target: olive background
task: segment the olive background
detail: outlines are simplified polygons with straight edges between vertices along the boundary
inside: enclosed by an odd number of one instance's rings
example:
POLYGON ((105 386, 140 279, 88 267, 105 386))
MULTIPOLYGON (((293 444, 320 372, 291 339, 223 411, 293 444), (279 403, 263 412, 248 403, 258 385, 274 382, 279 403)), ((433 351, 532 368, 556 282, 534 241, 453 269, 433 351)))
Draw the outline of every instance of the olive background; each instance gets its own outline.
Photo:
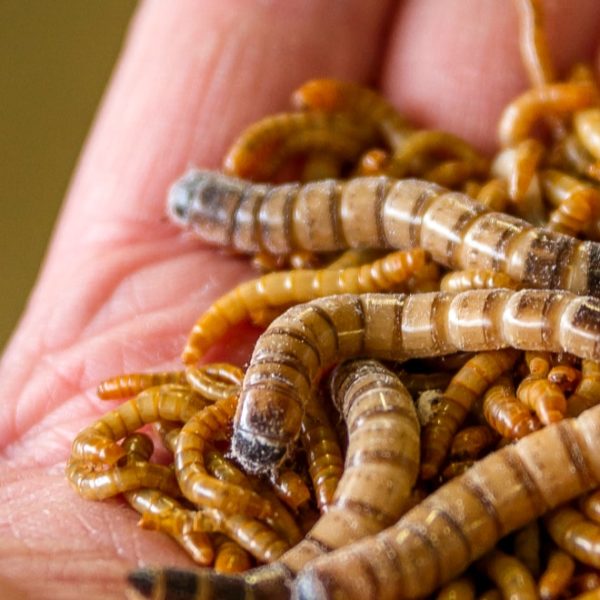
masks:
POLYGON ((133 0, 0 0, 0 350, 4 347, 21 314, 41 263, 60 206, 86 136, 118 55, 137 2, 133 0))

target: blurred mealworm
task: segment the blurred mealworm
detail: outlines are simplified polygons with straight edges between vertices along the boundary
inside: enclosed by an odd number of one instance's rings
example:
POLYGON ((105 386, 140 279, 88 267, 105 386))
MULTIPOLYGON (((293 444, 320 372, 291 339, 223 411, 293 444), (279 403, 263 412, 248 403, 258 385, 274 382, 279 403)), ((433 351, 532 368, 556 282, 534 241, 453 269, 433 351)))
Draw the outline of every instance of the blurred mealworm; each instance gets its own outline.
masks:
POLYGON ((499 588, 504 598, 519 598, 519 600, 537 600, 538 597, 535 582, 532 576, 521 561, 498 550, 494 550, 478 561, 478 566, 499 588))
POLYGON ((183 495, 191 501, 202 506, 216 508, 227 514, 237 513, 249 516, 263 518, 272 514, 272 507, 270 503, 251 490, 241 486, 220 481, 206 473, 204 458, 204 451, 207 444, 221 431, 228 428, 237 405, 237 397, 231 396, 206 407, 188 419, 178 435, 174 457, 176 475, 183 495))
POLYGON ((170 421, 186 421, 206 405, 206 400, 188 387, 174 384, 166 384, 144 390, 134 398, 125 402, 115 409, 107 413, 90 426, 81 431, 74 440, 71 453, 71 460, 113 464, 125 455, 125 450, 117 444, 117 440, 121 439, 146 424, 164 419, 170 421))
POLYGON ((582 377, 578 386, 568 400, 567 407, 567 416, 577 416, 586 410, 600 403, 600 363, 592 360, 583 360, 581 369, 582 377))
POLYGON ((182 356, 183 363, 193 364, 228 330, 237 324, 249 318, 252 313, 267 308, 293 305, 320 297, 343 293, 359 293, 389 290, 404 282, 423 267, 429 259, 423 250, 417 248, 413 250, 394 252, 369 264, 340 270, 327 269, 313 270, 299 270, 271 273, 239 285, 212 304, 195 323, 189 335, 182 356))
POLYGON ((575 569, 575 563, 572 557, 562 550, 553 550, 550 555, 548 560, 548 564, 541 576, 538 583, 538 589, 541 600, 554 600, 563 595, 569 585, 575 569))
POLYGON ((492 178, 479 188, 475 196, 474 196, 477 201, 482 204, 491 211, 505 212, 506 207, 509 203, 509 198, 507 184, 502 178, 492 178))
POLYGON ((498 540, 546 512, 598 486, 600 482, 600 407, 586 412, 576 419, 565 420, 536 432, 482 459, 463 475, 445 484, 405 515, 393 526, 380 533, 313 560, 293 579, 283 570, 270 577, 275 571, 265 571, 265 578, 250 579, 211 576, 209 571, 139 570, 129 574, 129 582, 149 598, 155 589, 192 590, 184 598, 203 593, 207 599, 219 594, 237 593, 240 598, 252 597, 256 600, 289 598, 290 594, 296 600, 318 600, 337 597, 347 600, 403 600, 425 597, 441 585, 458 576, 473 561, 492 549, 498 540))
POLYGON ((136 395, 148 388, 158 386, 165 384, 173 384, 186 385, 186 379, 184 371, 168 371, 166 372, 144 373, 131 373, 123 374, 104 380, 98 385, 97 392, 98 397, 102 399, 119 399, 131 397, 136 395))
POLYGON ((547 169, 541 173, 540 180, 546 196, 556 208, 550 215, 548 228, 553 230, 571 235, 577 235, 588 227, 591 222, 597 221, 600 210, 600 191, 576 178, 556 170, 547 169))
POLYGON ((598 568, 600 567, 600 525, 587 519, 580 511, 568 506, 563 506, 553 511, 544 518, 545 525, 551 537, 558 546, 585 564, 598 568))
POLYGON ((461 577, 444 585, 438 592, 436 596, 436 600, 475 600, 475 586, 471 578, 467 577, 461 577))
POLYGON ((498 588, 493 588, 488 590, 487 590, 478 596, 478 600, 503 600, 504 597, 498 588))
POLYGON ((600 108, 591 108, 586 110, 581 110, 576 113, 573 118, 573 125, 578 139, 590 154, 596 159, 600 159, 600 108))
POLYGON ((249 553, 232 540, 221 534, 214 534, 215 558, 213 567, 216 573, 237 573, 245 571, 251 568, 252 564, 249 553))
POLYGON ((332 502, 336 490, 343 472, 343 457, 336 432, 322 403, 320 395, 311 395, 307 400, 301 424, 300 435, 305 452, 310 476, 315 493, 317 505, 321 512, 327 511, 332 502))
POLYGON ((571 593, 580 594, 584 597, 586 593, 593 591, 600 591, 600 574, 594 570, 592 571, 584 572, 573 576, 570 586, 571 593))
POLYGON ((540 527, 537 520, 533 520, 514 534, 514 555, 528 570, 535 579, 539 577, 541 568, 540 561, 541 548, 540 533, 540 527))
POLYGON ((377 144, 379 135, 373 126, 364 122, 360 123, 347 113, 314 112, 284 113, 267 117, 251 125, 241 133, 228 151, 223 162, 225 171, 229 174, 258 181, 271 179, 282 164, 292 156, 299 153, 311 153, 315 151, 327 151, 346 160, 356 159, 364 149, 377 144))
MULTIPOLYGON (((155 489, 144 488, 125 492, 124 496, 131 507, 141 514, 149 512, 159 515, 170 513, 174 508, 184 508, 175 499, 155 489)), ((214 551, 210 538, 204 532, 170 532, 176 534, 171 536, 181 545, 198 564, 207 566, 213 563, 214 551)), ((149 461, 153 451, 153 444, 150 438, 144 434, 137 433, 129 436, 123 441, 123 446, 127 453, 127 459, 135 461, 149 461)))
POLYGON ((551 83, 528 90, 509 103, 502 113, 499 124, 499 136, 500 142, 503 147, 511 146, 525 139, 530 137, 533 126, 540 118, 560 116, 588 108, 597 102, 597 90, 596 86, 586 81, 574 82, 551 83))
POLYGON ((271 482, 275 492, 279 498, 289 506, 292 510, 297 511, 311 500, 311 494, 306 484, 300 475, 290 469, 282 469, 275 474, 271 482))
POLYGON ((253 253, 263 248, 275 254, 288 254, 297 248, 318 252, 330 252, 351 247, 404 248, 420 247, 431 255, 434 261, 453 269, 479 268, 502 271, 524 286, 552 289, 567 289, 579 294, 600 295, 600 244, 576 239, 554 232, 535 228, 526 222, 501 213, 492 213, 479 203, 458 192, 450 192, 434 184, 417 180, 395 180, 384 177, 363 177, 346 181, 326 180, 301 186, 294 184, 275 186, 254 184, 212 172, 192 170, 172 187, 169 197, 169 211, 173 220, 194 230, 197 235, 208 242, 233 247, 239 251, 253 253))
POLYGON ((579 499, 578 505, 582 513, 589 519, 600 525, 600 490, 597 490, 579 499))
POLYGON ((472 289, 486 289, 502 287, 502 288, 517 289, 517 283, 504 273, 499 273, 494 271, 479 269, 469 269, 471 270, 453 271, 448 273, 441 279, 440 286, 440 291, 447 292, 460 292, 472 289))
POLYGON ((450 460, 463 460, 479 458, 484 452, 492 447, 499 441, 499 437, 497 433, 487 425, 475 425, 464 428, 457 432, 452 442, 449 455, 450 460))
POLYGON ((323 179, 333 178, 337 178, 341 177, 341 173, 342 159, 331 152, 317 151, 313 151, 307 158, 302 171, 301 181, 305 182, 323 179))
POLYGON ((528 408, 516 398, 514 385, 509 377, 501 377, 486 392, 483 399, 483 413, 487 422, 503 437, 518 439, 540 428, 540 424, 537 418, 533 416, 528 408))
POLYGON ((556 365, 548 372, 548 380, 554 383, 564 392, 571 392, 574 390, 581 380, 581 371, 570 365, 556 365))
POLYGON ((343 295, 320 299, 290 309, 275 321, 257 341, 245 378, 234 423, 233 452, 246 470, 268 472, 286 456, 289 445, 297 437, 305 406, 319 373, 341 359, 359 354, 390 360, 401 360, 454 353, 458 351, 481 351, 506 347, 554 352, 568 352, 581 357, 600 358, 600 299, 547 290, 525 290, 518 292, 497 288, 493 290, 474 290, 457 294, 437 293, 404 295, 398 294, 343 295))
POLYGON ((433 417, 425 427, 422 436, 422 460, 420 470, 420 475, 423 480, 429 480, 437 474, 450 449, 454 437, 474 403, 499 376, 513 367, 519 355, 515 350, 507 349, 476 354, 464 365, 451 380, 433 417))
POLYGON ((388 171, 390 158, 389 153, 381 149, 377 148, 368 151, 363 154, 356 168, 356 176, 373 176, 386 175, 388 171))
POLYGON ((413 129, 394 107, 378 93, 368 88, 352 82, 345 82, 333 79, 316 79, 306 82, 292 94, 292 105, 298 109, 307 109, 330 112, 334 114, 338 112, 351 114, 358 123, 367 123, 377 129, 390 148, 395 149, 404 142, 407 136, 413 129))

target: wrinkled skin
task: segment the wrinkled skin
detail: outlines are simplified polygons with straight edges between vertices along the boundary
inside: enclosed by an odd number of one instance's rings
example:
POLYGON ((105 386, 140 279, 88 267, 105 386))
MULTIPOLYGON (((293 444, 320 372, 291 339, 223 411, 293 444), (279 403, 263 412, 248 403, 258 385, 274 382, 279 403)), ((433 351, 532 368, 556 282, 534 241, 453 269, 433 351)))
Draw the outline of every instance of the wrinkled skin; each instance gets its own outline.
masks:
MULTIPOLYGON (((190 164, 217 168, 226 148, 244 126, 266 114, 286 108, 289 92, 310 77, 329 76, 379 84, 385 93, 403 112, 421 124, 449 129, 488 151, 494 148, 496 122, 502 106, 527 85, 517 49, 515 13, 507 3, 490 0, 421 0, 366 2, 359 0, 219 1, 203 0, 150 0, 142 4, 132 24, 124 52, 82 156, 38 283, 3 359, 0 370, 0 583, 4 598, 123 598, 125 572, 133 567, 155 564, 191 565, 175 544, 158 534, 136 528, 137 516, 119 500, 97 503, 81 500, 69 487, 62 472, 74 435, 109 407, 95 398, 94 389, 100 379, 123 371, 148 370, 176 366, 189 326, 211 301, 252 274, 245 260, 209 249, 176 229, 163 218, 166 186, 190 164)), ((546 0, 554 59, 561 70, 580 58, 595 59, 600 30, 600 4, 595 0, 546 0)), ((256 332, 245 328, 211 354, 244 363, 256 332)))

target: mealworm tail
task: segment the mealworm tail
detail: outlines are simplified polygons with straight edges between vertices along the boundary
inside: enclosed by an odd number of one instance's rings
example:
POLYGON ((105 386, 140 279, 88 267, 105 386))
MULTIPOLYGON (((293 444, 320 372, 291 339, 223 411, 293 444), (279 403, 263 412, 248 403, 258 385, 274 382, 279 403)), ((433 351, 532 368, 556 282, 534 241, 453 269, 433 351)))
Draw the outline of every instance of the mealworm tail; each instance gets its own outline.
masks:
POLYGON ((145 568, 132 571, 127 575, 127 581, 142 597, 156 600, 288 600, 290 596, 290 573, 281 565, 274 564, 251 571, 251 576, 218 574, 213 569, 178 569, 174 568, 158 569, 145 568))

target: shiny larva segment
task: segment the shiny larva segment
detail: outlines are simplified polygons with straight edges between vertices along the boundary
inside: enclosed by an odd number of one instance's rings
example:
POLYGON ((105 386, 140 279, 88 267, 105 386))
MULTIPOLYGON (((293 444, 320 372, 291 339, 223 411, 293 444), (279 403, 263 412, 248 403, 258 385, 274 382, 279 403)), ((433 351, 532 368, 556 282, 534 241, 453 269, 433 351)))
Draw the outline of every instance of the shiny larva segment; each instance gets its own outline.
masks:
POLYGON ((542 427, 539 421, 522 402, 516 398, 514 385, 508 376, 500 379, 485 393, 483 400, 483 413, 486 420, 502 437, 518 439, 542 427))
POLYGON ((220 534, 215 534, 215 558, 213 567, 216 573, 236 573, 243 572, 251 568, 252 564, 249 553, 235 542, 220 534))
POLYGON ((268 471, 285 457, 291 442, 297 437, 307 400, 311 395, 314 382, 322 370, 345 357, 367 354, 375 358, 398 360, 448 354, 460 351, 481 351, 508 347, 570 353, 587 357, 600 354, 600 300, 562 292, 535 290, 515 292, 501 290, 476 290, 455 294, 437 293, 405 295, 380 294, 344 295, 321 299, 292 308, 274 322, 258 340, 245 378, 234 423, 233 452, 249 471, 268 471))
POLYGON ((502 213, 491 213, 480 203, 459 192, 451 192, 432 183, 419 180, 396 180, 385 177, 363 177, 345 181, 325 180, 304 185, 290 184, 278 186, 254 184, 213 172, 192 170, 172 186, 169 198, 169 212, 175 222, 193 229, 199 237, 209 242, 249 253, 265 250, 273 254, 287 254, 299 249, 321 252, 364 247, 405 249, 419 247, 430 253, 434 261, 454 269, 484 269, 502 271, 524 286, 552 289, 566 289, 579 294, 600 295, 600 243, 579 241, 569 236, 534 227, 525 221, 502 213))
POLYGON ((583 563, 600 569, 600 525, 588 519, 579 511, 568 506, 557 509, 549 514, 544 520, 547 529, 554 542, 562 549, 570 554, 583 563))
POLYGON ((119 399, 131 397, 136 395, 148 388, 158 386, 165 384, 173 384, 186 385, 186 379, 184 371, 167 371, 169 372, 145 373, 132 373, 122 374, 108 379, 101 382, 97 389, 97 394, 99 398, 108 400, 111 399, 119 399))
POLYGON ((118 440, 134 432, 145 424, 156 422, 161 420, 174 421, 186 421, 206 405, 207 401, 185 385, 166 384, 147 389, 97 420, 94 424, 81 431, 74 440, 71 453, 71 461, 89 461, 93 463, 114 464, 126 454, 124 449, 117 444, 118 440))
POLYGON ((469 269, 471 270, 454 271, 447 274, 441 279, 440 286, 441 291, 454 293, 474 289, 483 289, 500 288, 517 289, 517 283, 504 273, 480 269, 469 269))
POLYGON ((406 281, 415 273, 424 267, 428 259, 422 248, 409 251, 399 251, 366 265, 338 270, 328 268, 319 270, 296 270, 272 273, 239 285, 212 304, 195 323, 189 336, 182 357, 184 363, 193 364, 227 331, 244 320, 248 320, 252 314, 265 309, 302 303, 319 297, 345 293, 360 293, 389 290, 406 281))

